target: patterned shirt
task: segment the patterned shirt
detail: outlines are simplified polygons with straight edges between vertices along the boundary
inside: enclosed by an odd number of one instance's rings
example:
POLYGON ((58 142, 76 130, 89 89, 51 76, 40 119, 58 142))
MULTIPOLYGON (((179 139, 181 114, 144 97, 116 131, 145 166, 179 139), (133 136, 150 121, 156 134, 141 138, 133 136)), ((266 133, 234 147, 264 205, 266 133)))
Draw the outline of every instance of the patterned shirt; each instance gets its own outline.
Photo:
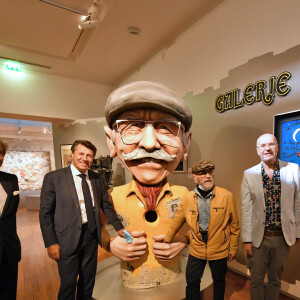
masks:
POLYGON ((265 229, 269 231, 282 231, 281 218, 281 190, 280 173, 279 162, 277 161, 274 171, 272 179, 270 179, 264 169, 263 164, 261 165, 261 169, 263 185, 265 202, 266 210, 266 220, 265 229))

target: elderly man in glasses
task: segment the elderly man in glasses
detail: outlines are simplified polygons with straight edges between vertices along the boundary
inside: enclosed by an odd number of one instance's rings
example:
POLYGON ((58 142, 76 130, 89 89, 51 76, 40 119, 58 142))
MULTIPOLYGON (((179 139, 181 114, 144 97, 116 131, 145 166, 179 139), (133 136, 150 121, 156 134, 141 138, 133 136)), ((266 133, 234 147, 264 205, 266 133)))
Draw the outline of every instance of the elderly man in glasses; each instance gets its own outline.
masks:
POLYGON ((284 266, 289 254, 290 246, 299 241, 300 235, 300 193, 299 189, 300 179, 299 165, 282 161, 277 159, 278 145, 275 136, 267 133, 262 135, 258 138, 256 147, 257 153, 261 160, 259 164, 245 171, 241 188, 242 204, 242 236, 244 249, 247 253, 248 265, 251 272, 251 300, 274 300, 278 299, 281 283, 281 276, 284 266), (264 283, 265 271, 268 270, 268 281, 265 292, 264 283))
POLYGON ((175 216, 165 237, 165 242, 171 242, 175 234, 184 223, 186 221, 190 228, 190 241, 191 245, 186 270, 186 279, 187 283, 186 292, 186 300, 200 300, 200 284, 206 263, 208 262, 211 270, 213 281, 213 300, 223 300, 225 291, 225 277, 227 269, 227 261, 231 261, 235 257, 238 247, 238 242, 240 229, 236 209, 235 202, 232 193, 221 187, 215 186, 214 179, 214 172, 215 166, 212 162, 203 160, 196 162, 192 168, 193 177, 194 181, 197 185, 195 189, 184 195, 175 216))
POLYGON ((111 157, 118 156, 133 176, 132 181, 123 186, 113 188, 110 196, 116 210, 123 222, 124 227, 132 232, 133 240, 131 244, 127 244, 120 236, 110 242, 111 252, 122 260, 121 267, 123 284, 128 288, 145 288, 163 285, 174 282, 180 278, 180 264, 178 255, 185 247, 188 242, 187 236, 177 236, 176 240, 171 244, 164 243, 164 235, 175 212, 174 207, 179 205, 182 196, 187 190, 184 186, 171 185, 166 178, 176 169, 181 160, 186 159, 191 139, 190 129, 192 121, 191 112, 183 99, 179 97, 168 87, 159 83, 141 81, 127 84, 117 89, 109 96, 105 110, 106 119, 108 124, 105 128, 111 157))

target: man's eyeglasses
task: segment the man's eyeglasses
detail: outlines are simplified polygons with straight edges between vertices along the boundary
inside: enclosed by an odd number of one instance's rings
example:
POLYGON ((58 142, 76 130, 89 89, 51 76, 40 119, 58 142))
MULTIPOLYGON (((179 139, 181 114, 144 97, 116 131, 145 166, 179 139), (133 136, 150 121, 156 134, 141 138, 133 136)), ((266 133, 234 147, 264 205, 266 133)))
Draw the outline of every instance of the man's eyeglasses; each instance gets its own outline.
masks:
POLYGON ((175 141, 174 140, 178 137, 180 133, 180 129, 184 130, 184 126, 181 122, 173 121, 165 121, 159 120, 155 121, 133 120, 117 120, 112 127, 119 133, 124 144, 129 145, 139 143, 142 139, 145 133, 147 127, 152 126, 154 130, 156 136, 158 140, 165 144, 173 146, 175 141))
POLYGON ((262 144, 256 147, 262 150, 266 149, 267 147, 271 148, 275 148, 277 145, 277 143, 270 143, 266 144, 262 144))
POLYGON ((211 170, 206 170, 195 173, 196 177, 197 176, 205 177, 208 173, 210 175, 214 175, 214 170, 210 169, 211 170))

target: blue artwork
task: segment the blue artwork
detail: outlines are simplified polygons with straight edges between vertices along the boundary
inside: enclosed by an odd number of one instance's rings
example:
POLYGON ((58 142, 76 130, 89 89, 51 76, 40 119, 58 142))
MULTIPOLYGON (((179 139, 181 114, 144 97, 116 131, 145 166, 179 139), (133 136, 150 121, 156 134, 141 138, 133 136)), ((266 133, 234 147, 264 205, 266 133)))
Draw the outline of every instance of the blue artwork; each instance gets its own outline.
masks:
POLYGON ((284 161, 286 161, 296 163, 300 166, 300 120, 289 120, 291 121, 286 121, 282 122, 282 128, 281 146, 282 144, 281 151, 281 155, 280 159, 284 161))

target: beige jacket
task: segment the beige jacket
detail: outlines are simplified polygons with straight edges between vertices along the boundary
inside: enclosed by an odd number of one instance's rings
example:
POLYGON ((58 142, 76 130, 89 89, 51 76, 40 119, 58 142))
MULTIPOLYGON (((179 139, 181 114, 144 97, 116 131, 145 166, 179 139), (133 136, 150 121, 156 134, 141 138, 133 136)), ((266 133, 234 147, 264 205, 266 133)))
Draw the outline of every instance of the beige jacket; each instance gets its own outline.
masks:
POLYGON ((231 254, 236 254, 238 247, 238 243, 240 228, 234 199, 232 193, 225 189, 220 187, 215 187, 213 190, 213 194, 210 203, 210 216, 208 230, 208 239, 207 243, 204 242, 199 231, 199 222, 197 200, 197 194, 193 191, 186 193, 182 198, 181 202, 165 238, 165 242, 170 242, 176 233, 186 221, 190 227, 189 233, 190 235, 190 254, 198 258, 206 260, 215 260, 224 258, 231 254))

